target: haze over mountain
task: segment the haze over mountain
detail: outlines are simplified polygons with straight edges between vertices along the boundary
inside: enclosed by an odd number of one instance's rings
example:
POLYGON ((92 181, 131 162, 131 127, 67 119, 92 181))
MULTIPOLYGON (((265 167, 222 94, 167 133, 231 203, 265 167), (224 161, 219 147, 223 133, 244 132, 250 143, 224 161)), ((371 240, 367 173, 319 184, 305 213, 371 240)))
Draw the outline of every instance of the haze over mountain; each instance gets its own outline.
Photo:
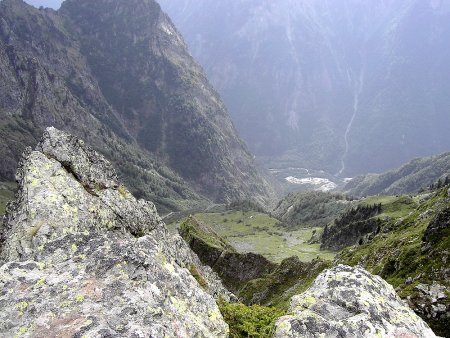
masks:
POLYGON ((59 9, 63 0, 25 0, 25 2, 36 7, 38 7, 42 6, 48 8, 59 9))
POLYGON ((0 178, 11 180, 21 154, 25 147, 34 144, 45 127, 54 126, 63 129, 83 138, 115 163, 133 192, 174 208, 173 200, 178 200, 177 205, 190 203, 200 198, 192 190, 214 200, 220 201, 267 196, 268 189, 256 170, 252 157, 237 134, 223 103, 187 50, 183 40, 167 16, 154 0, 101 0, 93 2, 86 0, 66 0, 59 12, 36 9, 19 0, 3 0, 0 4, 0 131, 1 138, 0 155, 4 159, 0 166, 0 178))
POLYGON ((193 55, 203 66, 211 81, 222 95, 241 134, 256 155, 281 160, 291 165, 324 170, 344 176, 370 172, 379 172, 398 165, 414 157, 435 154, 450 150, 450 83, 450 2, 437 0, 351 0, 339 1, 325 0, 281 1, 223 0, 160 0, 161 4, 171 17, 186 39, 193 55))

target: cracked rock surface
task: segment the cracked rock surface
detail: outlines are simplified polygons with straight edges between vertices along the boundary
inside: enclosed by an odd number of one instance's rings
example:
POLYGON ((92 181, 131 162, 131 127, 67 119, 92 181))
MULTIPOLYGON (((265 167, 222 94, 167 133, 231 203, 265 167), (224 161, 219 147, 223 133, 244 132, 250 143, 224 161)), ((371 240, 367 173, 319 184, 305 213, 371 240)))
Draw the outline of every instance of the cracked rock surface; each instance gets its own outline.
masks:
POLYGON ((17 175, 19 187, 15 202, 10 205, 0 233, 0 337, 11 337, 190 337, 227 337, 228 327, 218 309, 214 297, 222 296, 228 299, 232 296, 222 285, 210 268, 202 266, 198 259, 179 236, 169 234, 151 202, 135 199, 120 182, 109 162, 78 139, 56 129, 48 128, 35 151, 28 150, 21 161, 17 175), (195 269, 196 279, 191 273, 195 269))
POLYGON ((277 320, 275 337, 315 337, 395 337, 428 338, 436 337, 428 325, 400 300, 391 286, 381 278, 370 274, 362 268, 339 265, 320 274, 310 288, 303 293, 292 298, 289 314, 277 320))

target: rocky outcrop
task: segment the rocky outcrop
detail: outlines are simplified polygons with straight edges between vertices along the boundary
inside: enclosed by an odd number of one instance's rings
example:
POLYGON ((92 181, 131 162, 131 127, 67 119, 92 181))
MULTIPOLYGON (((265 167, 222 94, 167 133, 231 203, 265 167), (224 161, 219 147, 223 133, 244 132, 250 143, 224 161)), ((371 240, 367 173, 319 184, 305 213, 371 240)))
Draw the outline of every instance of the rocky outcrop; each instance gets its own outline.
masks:
POLYGON ((393 288, 378 276, 372 275, 363 269, 340 265, 322 273, 308 290, 292 299, 290 307, 290 313, 277 321, 275 337, 389 337, 418 337, 427 338, 436 337, 430 328, 411 310, 398 298, 393 288))
POLYGON ((428 250, 431 246, 437 242, 442 238, 450 236, 450 206, 437 212, 435 216, 430 222, 424 234, 422 239, 423 243, 422 250, 424 251, 428 250))
POLYGON ((34 337, 90 336, 153 337, 226 337, 229 331, 213 298, 221 296, 228 300, 232 295, 224 289, 210 268, 204 267, 179 236, 169 234, 151 202, 135 199, 119 181, 112 166, 102 157, 78 139, 53 128, 48 128, 35 151, 28 150, 21 161, 17 176, 19 188, 16 201, 9 206, 4 226, 1 230, 0 277, 0 336, 11 337, 20 335, 34 337), (189 271, 195 271, 194 277, 189 271))
POLYGON ((450 315, 450 305, 448 297, 449 289, 443 285, 434 282, 432 285, 426 284, 419 284, 415 286, 411 295, 407 299, 408 303, 413 310, 423 318, 426 318, 429 323, 435 327, 446 336, 449 331, 450 315))

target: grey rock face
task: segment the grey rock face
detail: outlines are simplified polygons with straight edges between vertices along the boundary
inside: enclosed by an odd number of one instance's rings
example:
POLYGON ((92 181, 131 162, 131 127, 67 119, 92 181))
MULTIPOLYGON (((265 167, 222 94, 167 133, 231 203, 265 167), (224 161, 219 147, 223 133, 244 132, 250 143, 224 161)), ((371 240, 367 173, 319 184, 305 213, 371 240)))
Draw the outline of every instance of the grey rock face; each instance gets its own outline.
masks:
POLYGON ((393 288, 378 276, 374 276, 363 269, 340 265, 329 270, 324 271, 307 291, 300 295, 293 297, 290 307, 290 314, 277 320, 275 337, 392 337, 421 337, 425 338, 436 337, 430 328, 411 310, 397 297, 393 288))
POLYGON ((180 237, 169 234, 151 202, 136 200, 118 180, 114 170, 104 158, 85 145, 84 142, 54 128, 48 128, 35 151, 29 150, 24 156, 17 174, 19 189, 16 200, 9 208, 1 234, 0 261, 4 263, 0 268, 0 336, 11 337, 20 334, 31 337, 93 336, 148 337, 172 336, 189 337, 226 337, 228 328, 221 315, 212 295, 230 298, 230 294, 225 290, 210 268, 204 267, 180 237), (190 272, 193 268, 202 279, 202 288, 190 272))
POLYGON ((450 321, 450 305, 448 302, 448 295, 449 289, 438 283, 433 283, 432 285, 424 284, 420 284, 415 287, 412 296, 408 298, 409 305, 419 314, 423 317, 441 321, 443 323, 450 321))

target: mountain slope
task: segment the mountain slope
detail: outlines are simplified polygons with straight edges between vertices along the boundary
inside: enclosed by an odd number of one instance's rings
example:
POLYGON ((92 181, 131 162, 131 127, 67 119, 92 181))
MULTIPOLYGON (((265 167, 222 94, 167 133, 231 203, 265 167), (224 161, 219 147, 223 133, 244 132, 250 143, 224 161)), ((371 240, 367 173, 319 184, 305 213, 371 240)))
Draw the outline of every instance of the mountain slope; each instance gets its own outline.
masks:
POLYGON ((161 0, 162 6, 171 16, 187 40, 193 54, 204 67, 212 82, 222 95, 242 135, 256 155, 274 157, 284 161, 290 160, 292 166, 318 168, 348 176, 386 170, 414 157, 447 151, 450 147, 450 137, 445 128, 450 122, 449 106, 450 88, 448 84, 450 55, 450 7, 446 1, 392 0, 374 2, 369 0, 271 1, 227 0, 218 2, 209 0, 161 0))
POLYGON ((10 179, 24 146, 35 143, 43 128, 53 125, 84 138, 113 161, 132 190, 172 209, 178 205, 187 206, 190 200, 201 202, 201 198, 189 188, 187 182, 198 192, 216 200, 229 200, 244 197, 261 197, 267 195, 267 188, 257 172, 250 155, 236 133, 221 101, 187 51, 181 37, 156 2, 147 0, 123 1, 67 1, 60 11, 38 10, 18 0, 1 1, 0 40, 0 84, 3 89, 0 94, 1 134, 1 156, 7 160, 1 164, 0 172, 2 177, 10 179))
MULTIPOLYGON (((369 271, 380 276, 395 287, 400 297, 406 299, 409 304, 430 326, 440 336, 448 337, 450 333, 448 314, 450 310, 450 263, 449 259, 450 251, 450 193, 448 185, 447 187, 415 196, 416 206, 406 212, 400 217, 384 218, 377 231, 372 233, 362 245, 350 247, 343 250, 337 258, 338 263, 361 266, 369 271)), ((405 195, 404 199, 410 198, 405 195)), ((401 208, 404 206, 396 205, 401 208)))
POLYGON ((391 170, 381 174, 371 174, 357 177, 351 180, 343 189, 347 194, 355 196, 365 196, 381 194, 384 195, 391 195, 413 193, 434 183, 441 179, 445 179, 450 173, 450 153, 445 153, 440 155, 431 157, 414 159, 398 168, 391 170))

